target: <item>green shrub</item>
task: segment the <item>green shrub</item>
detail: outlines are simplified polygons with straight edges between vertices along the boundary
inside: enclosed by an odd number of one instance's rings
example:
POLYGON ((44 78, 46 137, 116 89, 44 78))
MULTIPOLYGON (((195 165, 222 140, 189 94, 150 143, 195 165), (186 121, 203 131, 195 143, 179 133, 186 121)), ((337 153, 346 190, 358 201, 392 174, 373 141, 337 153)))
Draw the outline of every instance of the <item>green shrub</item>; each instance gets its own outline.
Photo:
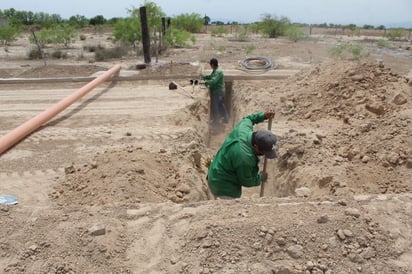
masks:
POLYGON ((84 50, 88 52, 96 52, 97 50, 101 50, 105 48, 101 45, 99 44, 97 45, 87 45, 83 47, 84 50))
POLYGON ((201 32, 202 29, 204 24, 205 19, 200 16, 202 15, 194 13, 190 14, 189 14, 185 13, 187 14, 183 14, 179 15, 173 19, 172 20, 172 26, 179 29, 187 31, 193 33, 197 33, 201 32))
POLYGON ((264 15, 262 20, 259 24, 259 28, 263 35, 268 37, 271 38, 276 38, 276 37, 285 35, 286 29, 290 26, 290 22, 288 18, 284 17, 277 19, 276 17, 268 15, 264 15))
POLYGON ((253 44, 248 44, 250 45, 246 45, 244 48, 246 54, 251 54, 256 48, 257 47, 253 44))
POLYGON ((164 37, 164 40, 167 45, 171 47, 181 48, 190 46, 188 42, 190 41, 193 44, 195 44, 196 40, 195 36, 191 33, 184 30, 174 29, 172 29, 170 33, 164 37))
POLYGON ((305 32, 303 29, 296 25, 291 25, 287 27, 285 33, 289 40, 296 42, 305 38, 306 36, 305 32))
POLYGON ((342 59, 356 60, 358 61, 363 58, 367 57, 370 53, 365 52, 363 47, 361 45, 357 44, 353 45, 348 43, 344 43, 336 46, 329 51, 330 55, 333 57, 338 57, 342 59))
POLYGON ((53 52, 51 56, 53 57, 51 58, 58 59, 66 59, 67 57, 67 53, 61 51, 61 50, 57 50, 53 52))
POLYGON ((31 49, 28 54, 28 58, 31 60, 43 59, 42 58, 42 53, 36 48, 32 49, 31 49))
POLYGON ((400 28, 396 28, 398 29, 391 29, 386 33, 386 37, 390 40, 401 40, 403 38, 404 34, 404 30, 400 28))
POLYGON ((212 29, 211 34, 213 36, 222 37, 227 34, 228 34, 228 30, 223 26, 217 26, 216 28, 212 29))
POLYGON ((0 43, 4 45, 8 45, 11 41, 13 41, 20 35, 20 31, 19 28, 16 27, 11 25, 0 25, 0 43))
POLYGON ((97 49, 95 52, 95 60, 98 61, 103 61, 111 59, 116 59, 121 58, 127 55, 127 49, 124 47, 114 47, 116 48, 106 49, 97 49))
POLYGON ((86 36, 83 34, 81 34, 79 38, 80 38, 81 42, 82 41, 86 40, 86 36))
POLYGON ((115 23, 115 24, 113 28, 113 33, 114 41, 120 41, 123 45, 133 46, 142 39, 141 26, 138 17, 130 17, 132 18, 120 19, 115 23))
MULTIPOLYGON (((61 25, 56 25, 49 28, 45 28, 40 30, 40 31, 35 33, 38 41, 41 47, 45 47, 48 44, 63 44, 67 49, 73 41, 73 40, 76 35, 74 27, 67 24, 59 24, 61 25)), ((30 36, 29 40, 32 44, 36 42, 33 36, 30 36)))
POLYGON ((377 46, 383 48, 389 48, 390 46, 390 42, 384 39, 381 39, 377 41, 377 46))

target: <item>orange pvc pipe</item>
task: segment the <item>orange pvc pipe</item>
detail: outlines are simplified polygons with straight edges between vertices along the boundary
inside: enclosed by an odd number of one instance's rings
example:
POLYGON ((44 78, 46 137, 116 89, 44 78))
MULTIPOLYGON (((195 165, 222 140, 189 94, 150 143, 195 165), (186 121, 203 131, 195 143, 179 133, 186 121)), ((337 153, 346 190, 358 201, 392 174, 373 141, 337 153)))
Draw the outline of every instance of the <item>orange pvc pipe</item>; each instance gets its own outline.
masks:
POLYGON ((0 138, 0 155, 24 138, 36 130, 45 123, 52 119, 52 118, 85 95, 90 91, 103 82, 107 80, 113 75, 119 72, 122 66, 119 65, 115 65, 110 69, 70 95, 31 119, 16 128, 0 138))

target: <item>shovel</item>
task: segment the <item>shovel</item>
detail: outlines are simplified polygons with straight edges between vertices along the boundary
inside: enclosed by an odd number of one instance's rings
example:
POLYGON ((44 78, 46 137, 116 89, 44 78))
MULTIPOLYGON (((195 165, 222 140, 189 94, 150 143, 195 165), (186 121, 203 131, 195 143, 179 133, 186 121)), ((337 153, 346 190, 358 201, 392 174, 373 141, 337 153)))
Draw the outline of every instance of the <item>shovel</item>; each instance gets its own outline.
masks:
POLYGON ((180 93, 183 95, 189 97, 193 99, 194 97, 191 93, 178 84, 174 81, 172 81, 169 85, 169 90, 170 88, 170 84, 172 84, 179 88, 183 91, 184 91, 184 93, 180 93))
MULTIPOLYGON (((264 195, 264 190, 265 184, 267 180, 267 177, 266 179, 262 181, 260 189, 260 197, 263 197, 264 195)), ((266 173, 267 165, 267 158, 265 155, 263 165, 263 169, 262 173, 264 174, 266 173)), ((272 126, 272 122, 273 118, 271 116, 268 121, 268 130, 270 131, 272 126)))

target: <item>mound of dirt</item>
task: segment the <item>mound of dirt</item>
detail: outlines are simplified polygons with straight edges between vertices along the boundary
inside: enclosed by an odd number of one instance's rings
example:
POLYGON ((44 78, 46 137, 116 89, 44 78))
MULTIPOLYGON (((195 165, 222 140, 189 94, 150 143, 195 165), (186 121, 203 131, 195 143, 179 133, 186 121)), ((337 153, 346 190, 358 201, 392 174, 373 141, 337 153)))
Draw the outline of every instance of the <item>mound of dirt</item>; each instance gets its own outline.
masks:
POLYGON ((42 66, 26 70, 15 77, 20 78, 38 78, 59 77, 87 77, 99 71, 104 71, 108 69, 100 66, 92 65, 62 65, 48 64, 50 65, 42 66))
POLYGON ((180 133, 173 139, 162 141, 162 148, 158 151, 149 151, 138 145, 138 140, 128 141, 129 145, 116 146, 96 155, 87 163, 79 163, 70 165, 65 168, 66 175, 63 181, 49 196, 61 206, 68 206, 74 204, 93 206, 108 206, 131 205, 140 203, 173 201, 177 203, 199 201, 208 199, 207 194, 207 186, 205 182, 206 170, 204 162, 207 154, 205 144, 206 129, 199 121, 206 118, 207 113, 206 101, 200 98, 187 108, 169 118, 176 125, 192 126, 197 131, 189 130, 180 133))
POLYGON ((274 86, 270 83, 264 84, 272 88, 261 87, 251 92, 252 86, 243 83, 236 87, 237 96, 235 100, 243 107, 238 107, 239 113, 245 114, 247 109, 253 109, 261 105, 274 105, 278 112, 274 127, 275 133, 278 127, 290 128, 279 136, 279 158, 271 170, 275 186, 274 195, 285 196, 296 194, 296 189, 303 187, 309 188, 309 195, 320 196, 327 194, 338 195, 349 195, 355 193, 399 193, 412 191, 412 186, 410 178, 412 163, 412 89, 407 80, 385 68, 367 63, 334 62, 320 65, 286 81, 280 85, 274 86))

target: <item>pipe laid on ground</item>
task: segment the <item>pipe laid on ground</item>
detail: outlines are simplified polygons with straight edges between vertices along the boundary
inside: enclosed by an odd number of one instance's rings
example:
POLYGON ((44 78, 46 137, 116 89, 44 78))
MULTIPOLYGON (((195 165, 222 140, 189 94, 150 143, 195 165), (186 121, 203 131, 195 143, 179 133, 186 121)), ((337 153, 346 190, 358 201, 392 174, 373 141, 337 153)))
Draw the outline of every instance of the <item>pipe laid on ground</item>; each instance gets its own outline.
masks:
POLYGON ((100 84, 106 81, 112 76, 116 74, 120 71, 121 67, 120 65, 115 65, 110 69, 103 74, 99 76, 73 93, 60 101, 54 105, 16 128, 0 138, 0 155, 24 138, 36 130, 45 123, 47 122, 59 113, 78 100, 85 95, 90 91, 100 84))

